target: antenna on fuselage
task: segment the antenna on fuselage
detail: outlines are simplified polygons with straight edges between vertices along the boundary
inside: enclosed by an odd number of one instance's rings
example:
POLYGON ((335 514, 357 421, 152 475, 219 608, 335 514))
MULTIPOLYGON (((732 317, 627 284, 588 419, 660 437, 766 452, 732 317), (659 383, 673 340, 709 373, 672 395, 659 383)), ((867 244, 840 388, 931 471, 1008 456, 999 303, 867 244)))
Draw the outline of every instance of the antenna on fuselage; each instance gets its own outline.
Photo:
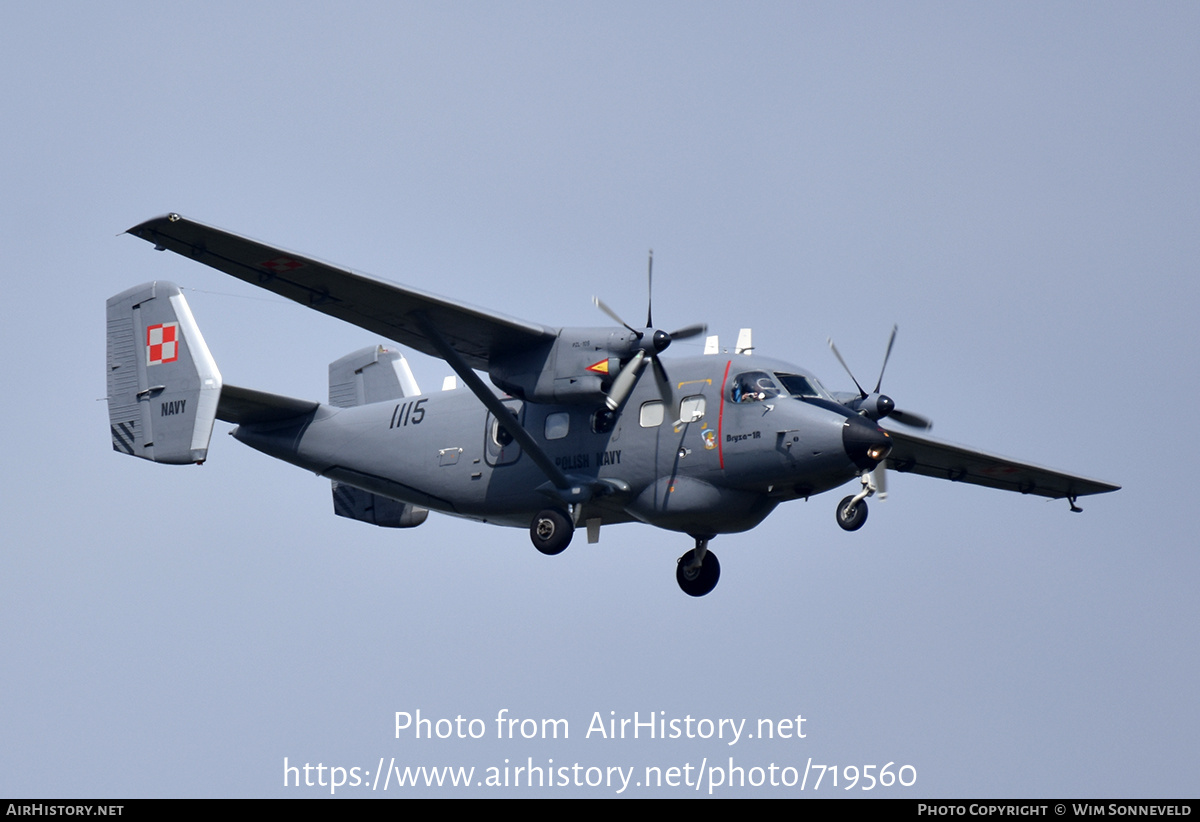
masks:
POLYGON ((748 355, 752 352, 754 347, 752 341, 752 330, 749 328, 741 328, 739 332, 735 348, 735 354, 744 355, 748 355))

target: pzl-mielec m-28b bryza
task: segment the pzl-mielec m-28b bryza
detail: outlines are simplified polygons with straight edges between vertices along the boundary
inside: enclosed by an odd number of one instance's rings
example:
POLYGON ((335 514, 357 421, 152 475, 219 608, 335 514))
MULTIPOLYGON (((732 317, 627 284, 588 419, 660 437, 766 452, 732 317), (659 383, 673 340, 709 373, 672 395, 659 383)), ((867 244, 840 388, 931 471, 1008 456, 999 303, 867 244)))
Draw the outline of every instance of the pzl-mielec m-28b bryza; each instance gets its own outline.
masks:
POLYGON ((1070 501, 1072 511, 1079 496, 1114 491, 1117 486, 1009 460, 878 425, 886 417, 914 428, 928 428, 925 418, 898 410, 877 384, 872 392, 830 394, 808 370, 751 354, 744 338, 733 356, 721 355, 712 337, 703 355, 667 361, 661 357, 672 341, 705 333, 703 324, 668 333, 654 327, 650 309, 643 328, 630 327, 598 299, 596 304, 619 324, 592 328, 558 328, 522 321, 352 272, 170 214, 129 229, 135 236, 426 354, 444 359, 467 390, 450 378, 440 392, 421 393, 401 352, 376 345, 350 354, 329 365, 329 404, 265 393, 224 383, 179 287, 159 280, 115 295, 107 304, 108 400, 113 449, 157 462, 181 464, 204 462, 215 418, 236 424, 233 436, 257 450, 332 479, 334 513, 383 527, 415 527, 432 511, 526 529, 540 552, 556 555, 567 547, 576 528, 585 526, 589 542, 598 541, 602 525, 636 521, 690 535, 696 542, 676 563, 677 583, 691 596, 705 595, 716 585, 721 569, 708 544, 716 535, 751 530, 781 502, 813 496, 855 480, 861 488, 837 503, 836 519, 845 530, 857 530, 867 517, 866 498, 881 492, 886 468, 1070 501), (475 372, 486 372, 499 394, 475 372))

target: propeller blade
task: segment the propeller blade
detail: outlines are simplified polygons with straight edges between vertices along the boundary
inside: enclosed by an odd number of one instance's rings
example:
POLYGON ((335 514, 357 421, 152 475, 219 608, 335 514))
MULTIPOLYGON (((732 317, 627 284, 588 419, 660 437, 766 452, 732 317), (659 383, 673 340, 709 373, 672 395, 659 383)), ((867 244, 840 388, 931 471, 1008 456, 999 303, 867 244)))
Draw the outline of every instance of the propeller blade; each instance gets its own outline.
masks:
POLYGON ((674 340, 686 339, 704 334, 707 330, 707 324, 699 323, 690 325, 676 331, 671 332, 669 336, 674 340))
POLYGON ((885 356, 878 380, 873 393, 879 393, 884 372, 888 363, 894 342, 899 326, 894 324, 889 340, 885 354, 885 356))
POLYGON ((639 340, 642 336, 642 332, 630 326, 614 311, 598 297, 593 296, 593 303, 602 311, 616 322, 637 335, 639 340))
POLYGON ((925 430, 931 429, 933 424, 931 420, 926 417, 910 412, 895 409, 889 415, 892 419, 909 426, 925 430))
POLYGON ((671 405, 671 390, 669 378, 661 361, 657 357, 653 357, 653 366, 658 393, 665 404, 671 405))
POLYGON ((837 359, 842 365, 858 389, 863 400, 869 396, 856 379, 833 342, 831 337, 827 341, 833 353, 837 359))
POLYGON ((609 410, 615 411, 622 406, 637 382, 642 367, 645 361, 645 352, 639 350, 630 361, 618 374, 606 399, 606 405, 609 410))
POLYGON ((646 328, 653 328, 652 315, 652 279, 653 257, 653 250, 649 249, 648 274, 648 302, 646 328))

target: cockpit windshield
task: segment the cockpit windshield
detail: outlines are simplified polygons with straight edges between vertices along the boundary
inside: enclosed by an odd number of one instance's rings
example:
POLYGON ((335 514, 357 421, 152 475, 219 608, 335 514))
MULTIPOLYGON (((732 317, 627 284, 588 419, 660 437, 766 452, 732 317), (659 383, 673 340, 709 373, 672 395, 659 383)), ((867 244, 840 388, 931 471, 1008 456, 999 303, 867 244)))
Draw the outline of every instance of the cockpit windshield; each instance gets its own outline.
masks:
POLYGON ((792 374, 776 372, 775 377, 783 385, 785 390, 790 396, 801 399, 820 399, 834 402, 833 398, 824 388, 816 378, 792 374))

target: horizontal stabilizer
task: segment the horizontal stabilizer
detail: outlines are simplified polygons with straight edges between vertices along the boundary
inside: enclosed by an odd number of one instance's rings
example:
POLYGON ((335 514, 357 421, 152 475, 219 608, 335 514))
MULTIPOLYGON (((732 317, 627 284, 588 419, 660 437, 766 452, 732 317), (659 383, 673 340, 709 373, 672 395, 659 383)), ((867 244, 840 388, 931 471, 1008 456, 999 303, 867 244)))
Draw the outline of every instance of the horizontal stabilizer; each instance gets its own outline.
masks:
POLYGON ((226 384, 221 394, 216 416, 226 422, 249 425, 284 421, 315 412, 320 407, 319 403, 226 384))

